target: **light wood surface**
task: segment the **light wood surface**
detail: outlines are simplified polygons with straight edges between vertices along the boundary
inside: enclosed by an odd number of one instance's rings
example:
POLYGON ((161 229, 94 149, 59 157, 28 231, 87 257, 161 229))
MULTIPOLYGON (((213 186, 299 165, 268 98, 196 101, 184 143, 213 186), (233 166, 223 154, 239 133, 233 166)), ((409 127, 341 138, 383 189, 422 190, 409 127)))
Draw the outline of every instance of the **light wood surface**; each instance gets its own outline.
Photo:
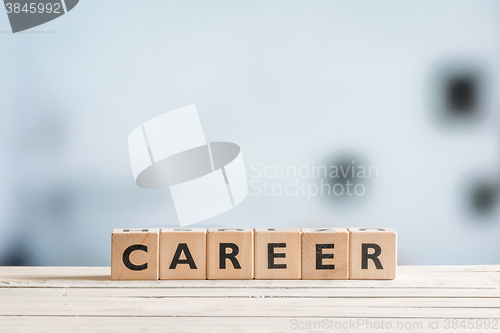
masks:
POLYGON ((350 233, 349 242, 350 249, 349 250, 349 275, 350 279, 396 279, 397 248, 396 233, 392 228, 348 228, 350 233))
POLYGON ((159 276, 159 229, 116 229, 112 231, 111 242, 111 278, 114 280, 156 280, 159 276))
POLYGON ((253 253, 254 249, 253 238, 253 229, 208 229, 207 234, 207 279, 252 279, 254 271, 253 253), (221 244, 226 244, 224 248, 221 248, 221 244))
POLYGON ((349 231, 345 228, 323 228, 307 229, 302 229, 302 279, 346 279, 349 277, 348 272, 349 250, 349 231))
POLYGON ((178 229, 162 229, 160 233, 160 279, 206 279, 206 229, 178 229))
POLYGON ((254 230, 254 251, 255 279, 300 279, 301 275, 301 233, 300 229, 294 228, 281 228, 277 229, 271 228, 259 228, 254 230))
MULTIPOLYGON (((48 332, 89 331, 112 332, 256 332, 313 331, 298 329, 298 325, 326 321, 339 325, 359 320, 396 325, 422 325, 421 329, 405 330, 419 332, 485 332, 484 329, 444 329, 447 320, 484 320, 500 319, 500 265, 492 266, 399 266, 397 280, 167 280, 145 281, 110 281, 110 267, 0 267, 0 332, 24 332, 29 331, 48 332), (429 328, 429 321, 439 320, 439 330, 429 328)), ((342 332, 374 332, 366 326, 359 326, 355 329, 322 330, 342 332)), ((402 331, 393 329, 376 331, 402 331)), ((499 330, 486 330, 493 333, 499 330)))

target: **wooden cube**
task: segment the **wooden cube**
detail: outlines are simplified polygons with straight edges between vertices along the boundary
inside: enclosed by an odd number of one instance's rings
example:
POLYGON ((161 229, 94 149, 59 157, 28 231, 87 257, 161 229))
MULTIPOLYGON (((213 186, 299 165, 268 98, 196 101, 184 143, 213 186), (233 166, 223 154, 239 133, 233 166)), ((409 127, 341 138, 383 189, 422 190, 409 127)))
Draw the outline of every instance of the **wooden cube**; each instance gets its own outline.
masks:
POLYGON ((349 241, 349 231, 345 228, 318 228, 314 229, 308 228, 302 230, 302 279, 316 280, 325 279, 348 279, 349 241))
POLYGON ((253 229, 209 229, 207 233, 207 275, 208 279, 253 279, 253 256, 254 252, 253 243, 253 229))
POLYGON ((255 229, 254 239, 255 237, 255 279, 300 279, 301 275, 301 233, 299 229, 279 229, 267 228, 265 229, 255 229))
POLYGON ((350 279, 367 279, 371 280, 384 279, 396 279, 397 248, 396 235, 394 230, 390 228, 349 228, 350 236, 350 279))
POLYGON ((160 233, 160 279, 177 279, 181 280, 206 279, 206 229, 162 229, 160 233))
POLYGON ((112 234, 111 273, 111 280, 157 280, 159 271, 159 229, 115 229, 112 234))

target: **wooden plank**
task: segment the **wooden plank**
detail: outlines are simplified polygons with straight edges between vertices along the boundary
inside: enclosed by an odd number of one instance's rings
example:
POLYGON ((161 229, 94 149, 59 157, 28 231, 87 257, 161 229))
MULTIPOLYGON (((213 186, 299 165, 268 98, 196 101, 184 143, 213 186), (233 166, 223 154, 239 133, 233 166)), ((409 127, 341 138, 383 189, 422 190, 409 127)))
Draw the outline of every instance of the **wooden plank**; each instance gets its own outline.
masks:
POLYGON ((110 267, 98 267, 94 268, 82 267, 69 268, 65 267, 0 267, 0 288, 5 287, 11 288, 18 286, 34 288, 38 287, 45 288, 52 287, 83 288, 87 287, 96 288, 230 288, 353 288, 389 289, 398 288, 411 289, 415 288, 452 289, 499 289, 500 283, 500 265, 493 266, 465 266, 461 271, 459 267, 431 267, 399 266, 397 279, 393 281, 347 280, 326 280, 322 281, 286 280, 275 281, 271 280, 195 280, 191 281, 183 280, 159 281, 110 281, 110 267))
MULTIPOLYGON (((93 290, 71 289, 58 289, 51 288, 47 289, 24 290, 8 289, 0 291, 1 299, 7 304, 0 304, 0 313, 8 312, 11 305, 25 298, 37 302, 43 302, 69 300, 101 303, 102 302, 122 302, 145 303, 153 307, 160 302, 170 302, 170 300, 181 300, 186 299, 192 302, 197 300, 210 302, 216 299, 229 299, 237 301, 245 301, 249 299, 301 299, 305 302, 316 299, 318 304, 323 303, 329 306, 348 307, 388 307, 403 308, 414 307, 433 308, 437 307, 462 308, 472 307, 483 308, 489 308, 500 307, 500 297, 487 297, 483 298, 475 297, 462 298, 450 297, 424 297, 420 296, 414 297, 358 297, 318 296, 304 295, 300 296, 292 295, 268 295, 267 293, 259 295, 204 295, 200 293, 196 295, 181 295, 142 293, 136 290, 113 290, 99 289, 93 290)), ((34 309, 39 304, 33 304, 34 309)))
MULTIPOLYGON (((63 267, 0 267, 0 332, 39 330, 42 326, 44 331, 159 331, 256 332, 282 332, 288 330, 312 330, 303 325, 323 324, 325 320, 341 325, 349 320, 361 320, 394 324, 421 323, 422 327, 412 329, 421 332, 433 332, 444 330, 445 320, 464 319, 500 319, 500 266, 448 266, 398 267, 398 277, 395 281, 357 280, 270 280, 110 281, 109 268, 63 267), (440 325, 437 330, 429 328, 429 318, 438 319, 440 325)), ((373 331, 373 327, 362 326, 354 330, 363 332, 373 331)), ((340 326, 331 330, 348 332, 340 326)), ((475 326, 467 332, 482 331, 475 326)), ((323 326, 315 330, 327 330, 323 326)))
POLYGON ((42 301, 43 307, 39 304, 29 305, 28 299, 18 303, 12 303, 10 307, 2 307, 2 316, 78 316, 97 317, 101 316, 116 317, 181 317, 190 318, 207 317, 260 317, 293 318, 298 316, 310 318, 449 318, 470 318, 499 319, 500 308, 460 307, 447 308, 439 307, 432 308, 379 306, 371 307, 364 307, 360 306, 346 307, 332 306, 332 301, 323 301, 286 298, 282 299, 251 299, 247 300, 221 299, 207 299, 203 300, 183 299, 170 299, 160 300, 156 302, 140 300, 135 301, 133 305, 119 300, 102 301, 98 303, 90 301, 74 301, 70 300, 42 301))
POLYGON ((358 288, 354 289, 344 288, 231 288, 214 288, 210 287, 202 288, 66 288, 62 287, 38 288, 31 288, 15 287, 13 288, 0 288, 0 295, 5 294, 12 290, 19 290, 19 293, 25 293, 29 295, 36 295, 38 290, 54 290, 54 293, 65 294, 83 294, 91 296, 111 295, 137 297, 229 297, 298 297, 321 298, 423 298, 500 298, 500 289, 422 289, 418 288, 408 289, 386 289, 358 288))
MULTIPOLYGON (((438 332, 442 331, 453 332, 458 330, 444 329, 446 319, 440 320, 437 328, 429 328, 430 324, 436 324, 435 320, 431 320, 424 318, 400 319, 387 318, 383 320, 385 328, 389 327, 393 329, 373 329, 373 325, 380 325, 381 321, 370 319, 361 319, 358 326, 358 319, 344 319, 330 318, 326 319, 297 317, 293 318, 258 318, 260 319, 241 317, 211 318, 207 317, 191 319, 187 323, 186 318, 130 317, 126 318, 106 317, 32 317, 0 317, 0 328, 8 327, 13 329, 6 332, 34 331, 41 332, 164 332, 253 332, 283 332, 287 331, 314 332, 372 332, 376 331, 385 332, 390 331, 399 332, 403 331, 420 332, 438 332), (311 329, 306 328, 309 323, 311 329), (399 324, 402 329, 397 329, 399 324)), ((494 332, 498 330, 475 329, 459 330, 473 333, 489 331, 494 332)))

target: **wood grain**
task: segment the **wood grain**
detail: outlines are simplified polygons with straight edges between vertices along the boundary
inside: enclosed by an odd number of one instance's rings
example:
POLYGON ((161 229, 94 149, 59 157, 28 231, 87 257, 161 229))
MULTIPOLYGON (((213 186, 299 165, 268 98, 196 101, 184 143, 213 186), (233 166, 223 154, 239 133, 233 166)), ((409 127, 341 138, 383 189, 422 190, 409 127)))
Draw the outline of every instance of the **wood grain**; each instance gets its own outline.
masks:
MULTIPOLYGON (((0 332, 15 332, 38 331, 49 332, 72 331, 127 332, 147 331, 162 332, 252 332, 315 331, 296 328, 295 324, 320 322, 324 320, 340 323, 359 320, 398 323, 423 323, 423 327, 412 331, 425 332, 444 331, 444 319, 500 319, 500 265, 484 266, 399 266, 397 280, 189 280, 111 281, 109 267, 0 267, 0 332), (440 330, 428 329, 429 320, 440 320, 440 330)), ((369 332, 374 331, 364 326, 351 331, 369 332)), ((346 332, 350 329, 332 329, 331 331, 346 332)), ((474 328, 466 332, 485 331, 474 328)))
POLYGON ((348 228, 350 233, 349 242, 349 279, 396 279, 397 247, 396 232, 391 228, 348 228), (365 255, 366 259, 362 260, 365 255))
POLYGON ((160 279, 177 279, 179 280, 206 279, 206 229, 178 229, 162 229, 160 233, 160 279))
POLYGON ((254 230, 254 237, 255 247, 254 251, 255 271, 255 279, 301 279, 301 233, 299 229, 293 228, 288 229, 284 228, 277 229, 271 228, 260 228, 254 230))
POLYGON ((302 229, 302 279, 348 279, 349 275, 348 271, 349 249, 349 231, 345 228, 317 228, 315 229, 302 229))
POLYGON ((157 280, 159 276, 159 229, 115 229, 112 234, 111 245, 111 279, 116 280, 157 280), (126 266, 126 259, 130 267, 135 267, 137 271, 126 266), (134 249, 130 246, 141 246, 143 247, 134 249), (128 250, 129 255, 126 254, 128 250))
POLYGON ((254 258, 253 229, 208 229, 207 234, 207 279, 253 279, 254 258), (235 254, 234 257, 229 255, 225 256, 221 262, 221 243, 229 246, 222 250, 225 254, 235 254), (234 248, 229 247, 230 244, 234 248))

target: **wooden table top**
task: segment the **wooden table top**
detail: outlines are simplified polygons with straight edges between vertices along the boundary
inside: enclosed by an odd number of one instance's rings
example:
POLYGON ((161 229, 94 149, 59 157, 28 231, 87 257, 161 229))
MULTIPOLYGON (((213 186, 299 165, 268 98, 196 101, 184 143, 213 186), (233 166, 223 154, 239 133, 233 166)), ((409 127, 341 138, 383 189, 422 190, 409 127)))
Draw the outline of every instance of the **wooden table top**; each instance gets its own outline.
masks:
POLYGON ((500 331, 500 265, 488 266, 399 266, 396 280, 381 281, 367 280, 250 280, 110 281, 110 267, 0 267, 0 332, 34 331, 191 332, 207 331, 254 332, 258 330, 266 332, 301 331, 347 331, 364 332, 412 329, 419 332, 456 331, 469 332, 500 331))

